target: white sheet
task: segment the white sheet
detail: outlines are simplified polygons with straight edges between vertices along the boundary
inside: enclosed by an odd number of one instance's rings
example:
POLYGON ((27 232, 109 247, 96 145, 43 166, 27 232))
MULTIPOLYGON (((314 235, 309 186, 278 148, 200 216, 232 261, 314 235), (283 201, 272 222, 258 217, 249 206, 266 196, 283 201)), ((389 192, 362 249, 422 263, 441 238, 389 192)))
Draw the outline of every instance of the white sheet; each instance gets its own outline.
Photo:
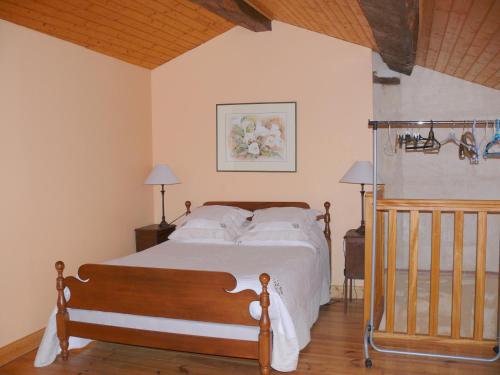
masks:
MULTIPOLYGON (((106 264, 147 267, 219 271, 228 272, 234 275, 238 282, 236 290, 252 289, 260 294, 261 288, 258 275, 265 271, 271 275, 270 290, 270 309, 271 327, 273 331, 273 349, 271 366, 278 371, 294 371, 297 367, 299 351, 309 343, 311 327, 317 319, 320 305, 329 302, 329 267, 327 243, 320 229, 313 225, 310 242, 289 243, 285 246, 268 246, 189 244, 172 241, 168 241, 150 249, 124 257, 105 262, 106 264)), ((69 312, 72 320, 159 331, 238 339, 257 340, 258 328, 202 322, 196 322, 73 309, 69 312)), ((52 363, 60 350, 56 334, 55 311, 50 318, 35 360, 35 366, 40 367, 52 363)), ((86 346, 90 340, 71 337, 70 342, 70 349, 86 346)), ((251 308, 252 315, 258 319, 261 309, 256 301, 251 308)))

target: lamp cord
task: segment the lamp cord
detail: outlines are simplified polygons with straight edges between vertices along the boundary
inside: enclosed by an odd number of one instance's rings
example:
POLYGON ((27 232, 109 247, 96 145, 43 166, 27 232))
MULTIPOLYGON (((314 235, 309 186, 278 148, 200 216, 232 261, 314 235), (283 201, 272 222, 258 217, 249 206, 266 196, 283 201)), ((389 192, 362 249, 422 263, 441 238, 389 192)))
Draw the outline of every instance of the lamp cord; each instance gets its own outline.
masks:
POLYGON ((169 223, 169 225, 173 224, 175 222, 181 218, 181 217, 186 216, 186 212, 183 213, 169 223))

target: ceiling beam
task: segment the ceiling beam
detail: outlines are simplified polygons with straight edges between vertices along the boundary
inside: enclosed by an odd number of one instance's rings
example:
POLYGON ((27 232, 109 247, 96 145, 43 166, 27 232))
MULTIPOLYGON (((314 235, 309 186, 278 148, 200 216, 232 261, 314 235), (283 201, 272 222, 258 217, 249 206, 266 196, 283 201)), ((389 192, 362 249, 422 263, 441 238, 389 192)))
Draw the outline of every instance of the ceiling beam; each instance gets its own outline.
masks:
POLYGON ((415 64, 419 24, 419 0, 361 0, 360 5, 372 29, 381 56, 384 61, 392 70, 409 75, 410 75, 415 64))
POLYGON ((231 22, 255 32, 266 31, 271 31, 271 20, 261 13, 254 7, 250 5, 244 0, 190 0, 194 3, 199 5, 231 22))
POLYGON ((375 71, 373 73, 373 82, 374 84, 391 85, 399 85, 400 83, 400 78, 398 77, 379 77, 375 71))

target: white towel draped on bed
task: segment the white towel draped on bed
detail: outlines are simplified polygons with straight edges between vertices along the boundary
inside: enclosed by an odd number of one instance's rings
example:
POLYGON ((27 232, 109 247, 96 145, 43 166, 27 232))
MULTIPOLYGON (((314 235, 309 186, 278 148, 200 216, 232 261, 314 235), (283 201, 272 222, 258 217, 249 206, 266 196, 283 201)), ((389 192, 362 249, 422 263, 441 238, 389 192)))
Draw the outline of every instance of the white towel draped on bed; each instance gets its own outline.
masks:
MULTIPOLYGON (((269 288, 271 305, 269 310, 273 335, 272 367, 279 371, 294 371, 297 367, 299 351, 309 343, 311 327, 317 319, 320 305, 329 302, 329 251, 324 235, 318 227, 312 226, 311 242, 298 242, 277 246, 253 246, 233 245, 189 244, 172 241, 168 241, 147 250, 124 257, 105 262, 107 264, 116 265, 229 272, 236 277, 238 284, 236 290, 252 289, 260 294, 261 286, 257 276, 266 271, 271 277, 269 288)), ((162 318, 69 309, 71 320, 150 330, 218 337, 251 340, 257 340, 258 327, 250 327, 201 322, 194 322, 162 318)), ((35 360, 35 366, 39 367, 48 365, 53 362, 60 349, 56 333, 55 312, 50 318, 35 360)), ((86 346, 90 340, 70 337, 70 349, 86 346)), ((252 316, 259 319, 260 309, 258 302, 253 302, 251 310, 252 316)))

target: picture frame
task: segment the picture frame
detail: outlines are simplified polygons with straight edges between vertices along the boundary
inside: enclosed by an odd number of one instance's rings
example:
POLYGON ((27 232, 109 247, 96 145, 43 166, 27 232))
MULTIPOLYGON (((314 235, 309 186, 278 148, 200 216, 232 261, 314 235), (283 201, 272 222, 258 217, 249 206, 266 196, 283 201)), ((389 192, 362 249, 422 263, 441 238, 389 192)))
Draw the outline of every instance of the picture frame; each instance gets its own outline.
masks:
POLYGON ((263 102, 261 103, 232 103, 216 105, 216 167, 218 172, 297 172, 297 120, 297 102, 263 102))

